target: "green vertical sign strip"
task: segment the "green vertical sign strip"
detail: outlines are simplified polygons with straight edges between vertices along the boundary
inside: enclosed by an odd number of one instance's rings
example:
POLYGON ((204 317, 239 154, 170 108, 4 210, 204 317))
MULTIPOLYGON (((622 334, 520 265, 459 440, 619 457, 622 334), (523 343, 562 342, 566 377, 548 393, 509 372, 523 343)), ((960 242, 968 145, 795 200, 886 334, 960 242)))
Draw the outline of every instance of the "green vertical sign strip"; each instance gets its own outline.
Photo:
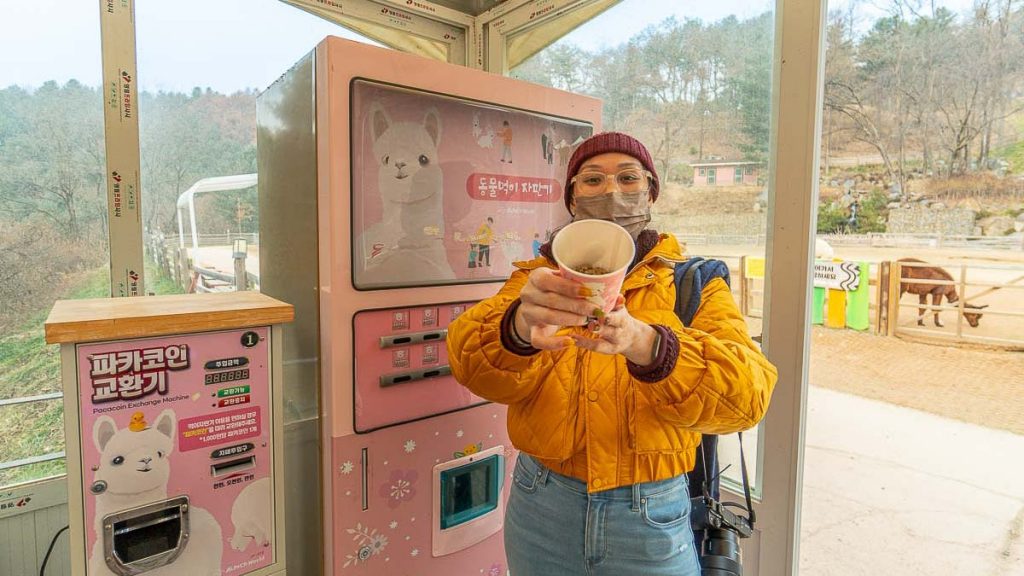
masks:
POLYGON ((846 323, 848 328, 859 330, 867 330, 869 326, 869 265, 865 262, 859 262, 859 281, 857 290, 847 292, 847 307, 846 312, 847 316, 846 323))
POLYGON ((824 322, 824 307, 825 303, 826 289, 822 287, 813 287, 812 323, 816 325, 822 325, 824 322))

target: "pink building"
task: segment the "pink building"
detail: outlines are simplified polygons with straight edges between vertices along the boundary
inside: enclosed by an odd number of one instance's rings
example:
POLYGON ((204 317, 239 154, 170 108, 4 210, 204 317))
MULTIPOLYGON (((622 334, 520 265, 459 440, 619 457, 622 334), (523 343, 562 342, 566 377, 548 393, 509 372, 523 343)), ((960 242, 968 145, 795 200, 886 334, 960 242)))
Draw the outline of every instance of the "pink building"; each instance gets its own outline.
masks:
POLYGON ((756 162, 750 162, 717 160, 711 162, 691 164, 693 171, 693 185, 698 186, 709 185, 718 186, 741 185, 757 185, 762 163, 756 162))

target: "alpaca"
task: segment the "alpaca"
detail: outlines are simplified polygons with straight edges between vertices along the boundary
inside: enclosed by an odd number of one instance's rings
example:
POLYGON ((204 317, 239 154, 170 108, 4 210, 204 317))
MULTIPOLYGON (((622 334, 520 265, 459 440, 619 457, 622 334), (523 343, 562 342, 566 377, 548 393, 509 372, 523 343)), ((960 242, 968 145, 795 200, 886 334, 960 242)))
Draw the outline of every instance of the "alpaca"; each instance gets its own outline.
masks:
POLYGON ((369 283, 393 282, 408 278, 419 280, 455 279, 444 246, 443 173, 439 163, 438 150, 441 133, 441 121, 438 111, 432 108, 427 111, 422 122, 392 122, 386 111, 375 102, 370 110, 374 154, 380 163, 378 170, 378 188, 383 204, 383 220, 364 231, 361 237, 365 269, 359 280, 369 283))
MULTIPOLYGON (((939 306, 944 295, 950 305, 959 301, 959 297, 953 284, 944 284, 916 283, 900 282, 900 298, 905 293, 918 294, 920 306, 926 306, 928 294, 932 295, 932 306, 939 306)), ((936 280, 953 282, 955 278, 942 268, 930 266, 901 266, 901 280, 909 279, 918 280, 936 280)), ((971 327, 978 327, 982 313, 964 311, 964 318, 971 327)), ((927 309, 920 307, 917 324, 924 327, 924 319, 927 309)), ((979 310, 987 307, 988 305, 976 306, 965 302, 964 309, 979 310)), ((897 261, 903 263, 925 263, 920 259, 904 258, 897 261)), ((945 326, 939 319, 939 310, 934 310, 934 322, 937 327, 945 326)))
MULTIPOLYGON (((131 426, 119 430, 113 419, 107 416, 98 417, 93 428, 93 439, 100 456, 92 485, 95 496, 94 528, 97 536, 89 561, 89 576, 115 575, 104 560, 102 523, 104 516, 168 499, 167 486, 170 475, 170 455, 173 450, 176 431, 176 420, 173 410, 165 410, 156 418, 154 426, 145 426, 145 418, 137 411, 132 417, 131 426)), ((182 553, 170 564, 146 572, 146 576, 171 576, 183 574, 194 576, 220 576, 223 545, 221 529, 215 518, 206 510, 189 505, 190 531, 189 538, 182 553)))

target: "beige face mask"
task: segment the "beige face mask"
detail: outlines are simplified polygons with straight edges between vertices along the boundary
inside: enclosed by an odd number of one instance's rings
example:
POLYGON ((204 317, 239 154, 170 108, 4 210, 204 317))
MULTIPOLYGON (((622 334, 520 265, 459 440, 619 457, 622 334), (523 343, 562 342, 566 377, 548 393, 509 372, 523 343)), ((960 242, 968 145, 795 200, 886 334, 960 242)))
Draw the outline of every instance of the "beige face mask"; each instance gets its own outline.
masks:
POLYGON ((615 222, 627 230, 635 241, 639 234, 646 228, 651 219, 649 197, 650 191, 641 191, 630 193, 615 192, 591 196, 579 196, 575 198, 575 214, 573 220, 597 219, 615 222))

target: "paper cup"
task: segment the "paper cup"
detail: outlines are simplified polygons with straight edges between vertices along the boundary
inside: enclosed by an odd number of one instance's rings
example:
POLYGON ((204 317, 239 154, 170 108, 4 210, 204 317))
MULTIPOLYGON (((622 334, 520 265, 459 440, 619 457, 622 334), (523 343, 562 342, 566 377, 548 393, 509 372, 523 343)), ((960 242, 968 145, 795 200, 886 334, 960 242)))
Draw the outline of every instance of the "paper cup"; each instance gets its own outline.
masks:
POLYGON ((579 282, 591 290, 593 295, 586 299, 607 314, 614 308, 626 273, 634 258, 635 246, 632 238, 626 230, 613 222, 593 219, 575 221, 558 231, 552 243, 552 253, 563 277, 579 282), (600 273, 590 273, 595 269, 608 272, 600 273))

